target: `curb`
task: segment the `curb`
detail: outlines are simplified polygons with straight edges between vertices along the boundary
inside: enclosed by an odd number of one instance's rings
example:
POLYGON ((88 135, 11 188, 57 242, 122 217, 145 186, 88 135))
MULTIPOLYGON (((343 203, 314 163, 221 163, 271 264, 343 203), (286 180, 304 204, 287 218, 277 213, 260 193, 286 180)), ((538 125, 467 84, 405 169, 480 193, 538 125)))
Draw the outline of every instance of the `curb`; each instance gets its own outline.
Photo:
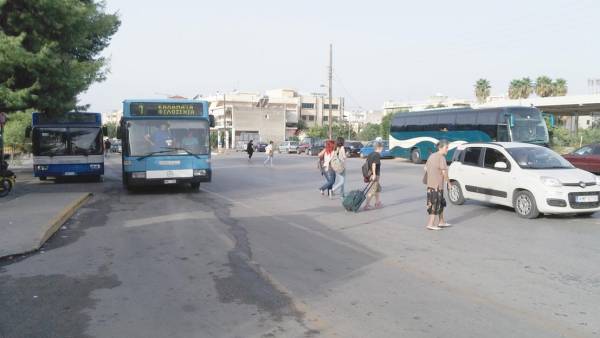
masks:
POLYGON ((92 197, 92 193, 84 193, 81 197, 76 200, 63 209, 59 214, 49 221, 46 232, 42 236, 37 246, 34 251, 39 249, 65 222, 88 200, 92 197))

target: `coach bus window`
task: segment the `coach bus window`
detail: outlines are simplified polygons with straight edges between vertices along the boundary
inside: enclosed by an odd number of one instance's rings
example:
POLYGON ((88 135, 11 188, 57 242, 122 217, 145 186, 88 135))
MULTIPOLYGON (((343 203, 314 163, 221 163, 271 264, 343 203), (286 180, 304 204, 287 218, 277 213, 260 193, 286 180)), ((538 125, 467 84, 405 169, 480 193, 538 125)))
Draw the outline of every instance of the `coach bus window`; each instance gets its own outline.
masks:
POLYGON ((476 124, 476 119, 477 115, 472 112, 467 112, 465 113, 459 113, 457 114, 456 123, 457 124, 459 129, 462 130, 468 130, 473 128, 476 124))
POLYGON ((546 124, 540 112, 536 110, 515 110, 511 112, 514 124, 511 128, 513 139, 513 141, 518 142, 548 143, 549 139, 546 124))
POLYGON ((100 128, 70 128, 69 132, 71 140, 71 151, 73 155, 97 155, 102 154, 102 137, 100 132, 100 128))

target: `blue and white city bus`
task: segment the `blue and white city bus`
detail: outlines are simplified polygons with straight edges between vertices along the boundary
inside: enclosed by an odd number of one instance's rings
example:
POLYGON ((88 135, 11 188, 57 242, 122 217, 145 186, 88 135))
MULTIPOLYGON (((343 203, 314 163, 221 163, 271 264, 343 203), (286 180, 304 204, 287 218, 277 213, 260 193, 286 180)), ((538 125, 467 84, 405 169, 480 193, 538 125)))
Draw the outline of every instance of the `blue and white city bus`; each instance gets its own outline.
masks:
POLYGON ((31 130, 26 133, 31 134, 32 142, 34 176, 44 181, 47 177, 80 176, 88 176, 100 180, 104 172, 103 137, 100 113, 80 112, 73 112, 57 115, 52 115, 35 112, 32 115, 32 123, 31 130))
POLYGON ((450 141, 450 150, 447 156, 448 161, 452 158, 455 149, 458 145, 469 142, 489 142, 496 141, 501 142, 515 141, 548 146, 549 140, 547 125, 540 110, 532 107, 503 107, 480 109, 464 108, 433 110, 414 112, 401 112, 394 115, 390 128, 389 145, 393 157, 402 157, 411 160, 415 163, 420 163, 428 158, 431 153, 435 151, 436 144, 441 138, 450 141))
POLYGON ((200 182, 210 182, 212 177, 210 143, 210 127, 214 126, 214 118, 208 114, 208 105, 206 101, 170 99, 171 100, 126 100, 123 104, 123 116, 120 123, 119 132, 122 142, 123 184, 128 189, 134 186, 182 184, 190 184, 193 189, 199 189, 200 182))

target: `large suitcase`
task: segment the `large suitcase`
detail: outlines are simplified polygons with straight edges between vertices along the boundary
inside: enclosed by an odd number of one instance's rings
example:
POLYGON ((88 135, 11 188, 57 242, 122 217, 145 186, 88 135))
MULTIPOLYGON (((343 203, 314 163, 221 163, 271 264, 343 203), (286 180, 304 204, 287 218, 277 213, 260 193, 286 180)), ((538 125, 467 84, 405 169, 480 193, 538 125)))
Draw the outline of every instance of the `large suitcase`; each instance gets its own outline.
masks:
POLYGON ((349 192, 344 198, 342 202, 343 207, 348 211, 354 212, 358 212, 361 206, 366 199, 366 195, 369 190, 373 184, 373 182, 369 182, 363 190, 354 190, 349 192))

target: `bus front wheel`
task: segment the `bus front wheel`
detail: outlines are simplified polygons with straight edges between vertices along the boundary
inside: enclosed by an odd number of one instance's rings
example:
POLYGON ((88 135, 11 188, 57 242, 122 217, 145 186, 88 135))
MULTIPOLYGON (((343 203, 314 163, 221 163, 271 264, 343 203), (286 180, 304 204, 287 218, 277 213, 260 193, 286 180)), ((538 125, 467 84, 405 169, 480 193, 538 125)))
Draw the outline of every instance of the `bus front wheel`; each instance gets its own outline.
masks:
POLYGON ((415 164, 421 164, 422 162, 419 150, 417 149, 413 149, 411 153, 411 161, 415 164))
POLYGON ((193 182, 191 183, 190 184, 191 188, 196 191, 199 190, 200 186, 200 182, 193 182))

